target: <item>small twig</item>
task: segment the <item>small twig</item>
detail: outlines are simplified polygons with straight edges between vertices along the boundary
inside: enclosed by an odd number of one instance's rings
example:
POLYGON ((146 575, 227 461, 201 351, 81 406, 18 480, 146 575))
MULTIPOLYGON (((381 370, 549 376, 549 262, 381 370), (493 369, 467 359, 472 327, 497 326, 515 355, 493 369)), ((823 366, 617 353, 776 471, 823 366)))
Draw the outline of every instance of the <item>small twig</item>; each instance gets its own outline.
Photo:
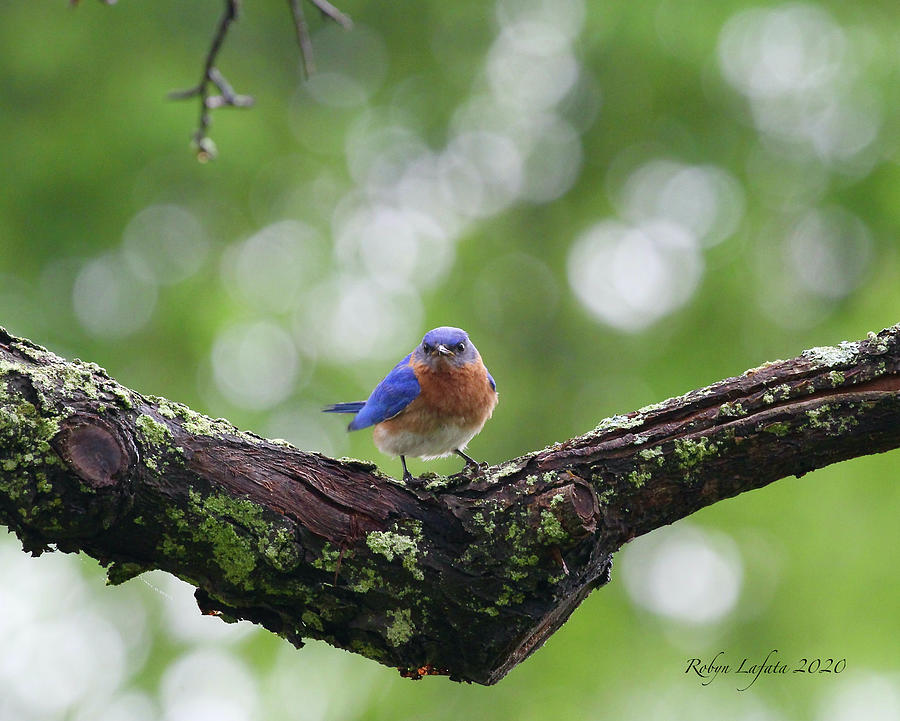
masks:
POLYGON ((314 56, 311 39, 303 11, 301 0, 289 0, 299 47, 301 52, 301 58, 304 74, 307 79, 315 72, 314 56))
POLYGON ((352 28, 352 22, 351 18, 337 9, 336 7, 326 0, 309 0, 313 5, 317 7, 324 16, 332 20, 346 29, 352 28))
POLYGON ((203 76, 197 86, 168 94, 170 99, 185 99, 199 96, 201 100, 199 125, 194 135, 194 142, 197 148, 198 157, 202 162, 216 157, 215 145, 207 134, 211 123, 211 110, 223 107, 250 107, 255 100, 250 96, 236 94, 231 86, 214 64, 230 27, 233 22, 237 20, 240 8, 240 0, 225 0, 225 7, 205 60, 203 76), (221 94, 209 96, 210 84, 214 85, 221 94))

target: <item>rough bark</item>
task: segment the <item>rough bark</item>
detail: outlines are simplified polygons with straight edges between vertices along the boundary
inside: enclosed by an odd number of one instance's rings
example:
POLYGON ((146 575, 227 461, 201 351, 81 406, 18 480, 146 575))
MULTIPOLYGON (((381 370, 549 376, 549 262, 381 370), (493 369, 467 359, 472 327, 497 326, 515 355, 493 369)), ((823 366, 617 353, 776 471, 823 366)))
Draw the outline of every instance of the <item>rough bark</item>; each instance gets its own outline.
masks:
POLYGON ((470 476, 435 477, 418 489, 379 473, 372 464, 302 452, 281 441, 269 441, 161 398, 144 396, 122 387, 94 364, 66 360, 0 329, 0 522, 10 526, 28 551, 84 551, 107 566, 110 581, 117 584, 151 568, 162 568, 196 585, 200 609, 231 619, 249 619, 301 646, 302 637, 318 638, 400 669, 407 676, 444 672, 457 679, 493 684, 544 642, 592 590, 608 581, 613 551, 631 539, 717 501, 834 462, 900 446, 900 325, 861 341, 808 350, 795 359, 769 363, 713 385, 603 422, 590 432, 470 476))

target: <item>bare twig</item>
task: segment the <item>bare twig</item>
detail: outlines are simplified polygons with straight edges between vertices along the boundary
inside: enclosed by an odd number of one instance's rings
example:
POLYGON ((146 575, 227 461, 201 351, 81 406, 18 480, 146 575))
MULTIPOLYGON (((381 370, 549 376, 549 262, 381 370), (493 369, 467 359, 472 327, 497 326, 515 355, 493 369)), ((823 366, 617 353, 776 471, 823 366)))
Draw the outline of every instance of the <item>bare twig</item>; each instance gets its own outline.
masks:
MULTIPOLYGON (((302 0, 288 0, 291 10, 298 42, 301 52, 301 58, 304 74, 307 79, 316 72, 312 43, 302 5, 302 0)), ((327 0, 309 0, 321 13, 325 17, 347 29, 352 28, 352 21, 350 17, 340 11, 327 0)))
POLYGON ((185 90, 175 91, 169 94, 170 99, 185 99, 199 96, 201 105, 199 125, 194 135, 194 141, 199 159, 204 162, 217 156, 215 145, 208 135, 211 119, 211 110, 222 107, 250 107, 255 102, 251 96, 236 94, 231 86, 214 64, 232 23, 237 20, 240 8, 240 0, 225 0, 225 7, 212 42, 206 57, 202 79, 196 86, 185 90), (220 95, 209 95, 211 83, 219 90, 220 95))
POLYGON ((352 28, 352 21, 350 17, 339 11, 336 7, 326 0, 309 0, 313 5, 319 9, 322 15, 332 20, 346 29, 352 28))
POLYGON ((314 58, 312 44, 307 23, 303 12, 301 0, 289 0, 299 47, 301 52, 301 59, 304 72, 307 79, 315 72, 314 58))
MULTIPOLYGON (((236 93, 219 70, 214 66, 231 24, 237 20, 240 9, 240 0, 225 0, 225 7, 206 57, 202 78, 195 87, 169 93, 169 98, 178 100, 196 97, 200 98, 200 114, 199 125, 194 135, 194 143, 197 149, 198 157, 202 162, 216 157, 215 145, 209 136, 212 110, 222 107, 249 107, 255 102, 251 96, 236 93), (209 95, 211 84, 219 90, 220 95, 209 95)), ((315 71, 314 55, 310 33, 302 8, 302 0, 289 0, 305 78, 309 78, 315 71)), ((309 0, 325 17, 347 29, 352 27, 351 19, 326 0, 309 0)))

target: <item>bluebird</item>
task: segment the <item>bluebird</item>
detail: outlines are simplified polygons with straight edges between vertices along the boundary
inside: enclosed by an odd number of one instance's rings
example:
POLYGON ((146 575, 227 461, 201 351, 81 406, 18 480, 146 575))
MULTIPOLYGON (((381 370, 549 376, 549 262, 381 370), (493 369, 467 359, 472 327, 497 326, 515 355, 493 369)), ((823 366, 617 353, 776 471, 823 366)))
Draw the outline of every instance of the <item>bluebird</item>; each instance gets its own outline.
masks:
POLYGON ((466 445, 482 428, 491 415, 498 401, 495 382, 485 366, 478 351, 464 330, 453 327, 439 327, 427 332, 421 343, 392 369, 376 387, 366 401, 338 403, 324 408, 325 412, 357 414, 347 428, 352 431, 374 426, 373 439, 377 448, 387 454, 400 457, 405 482, 415 481, 406 464, 406 456, 417 456, 427 460, 455 453, 464 459, 467 467, 479 464, 464 452, 466 445))

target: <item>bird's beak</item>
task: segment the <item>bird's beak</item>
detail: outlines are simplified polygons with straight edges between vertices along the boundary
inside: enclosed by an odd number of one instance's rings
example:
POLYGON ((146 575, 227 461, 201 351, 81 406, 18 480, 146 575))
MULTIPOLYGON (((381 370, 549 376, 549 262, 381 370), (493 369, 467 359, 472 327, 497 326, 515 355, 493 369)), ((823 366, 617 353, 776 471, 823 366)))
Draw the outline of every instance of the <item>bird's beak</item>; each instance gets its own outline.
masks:
POLYGON ((439 355, 446 356, 450 356, 454 353, 446 346, 440 343, 435 350, 439 355))

